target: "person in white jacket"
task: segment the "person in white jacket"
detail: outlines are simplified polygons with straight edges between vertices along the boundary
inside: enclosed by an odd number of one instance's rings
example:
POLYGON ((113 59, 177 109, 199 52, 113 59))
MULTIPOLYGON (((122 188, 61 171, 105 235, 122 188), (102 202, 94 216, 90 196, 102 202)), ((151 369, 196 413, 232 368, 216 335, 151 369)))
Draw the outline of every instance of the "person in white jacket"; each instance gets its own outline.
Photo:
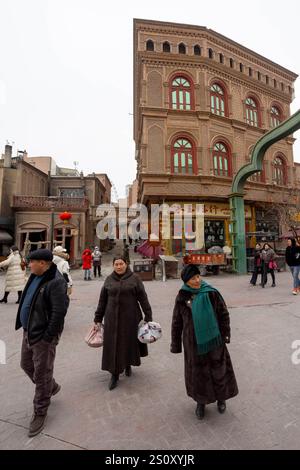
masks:
POLYGON ((22 259, 17 246, 12 246, 10 249, 10 253, 7 259, 0 263, 0 268, 7 268, 7 272, 5 280, 5 288, 4 297, 0 301, 0 303, 7 303, 7 299, 10 292, 18 292, 18 299, 16 303, 19 303, 21 298, 23 289, 25 285, 25 275, 26 271, 22 269, 21 265, 22 259))
POLYGON ((72 291, 72 287, 73 283, 70 273, 70 267, 68 262, 69 256, 66 251, 66 249, 59 245, 53 249, 53 261, 57 266, 58 271, 62 274, 66 281, 68 286, 68 295, 70 295, 72 291))

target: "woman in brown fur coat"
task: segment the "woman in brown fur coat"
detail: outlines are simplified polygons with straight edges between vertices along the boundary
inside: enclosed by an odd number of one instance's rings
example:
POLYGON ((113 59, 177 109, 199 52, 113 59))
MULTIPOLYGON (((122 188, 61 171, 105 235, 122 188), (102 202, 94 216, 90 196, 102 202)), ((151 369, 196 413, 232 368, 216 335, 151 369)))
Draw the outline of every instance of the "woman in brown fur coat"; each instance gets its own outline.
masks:
POLYGON ((191 397, 197 402, 196 415, 199 419, 204 419, 205 405, 216 402, 220 413, 224 413, 226 409, 226 400, 238 395, 238 388, 229 353, 226 346, 230 341, 230 325, 229 314, 225 303, 219 292, 200 279, 200 272, 195 265, 187 265, 183 270, 181 276, 184 283, 177 296, 173 313, 171 337, 172 336, 171 353, 182 353, 182 341, 184 348, 185 372, 185 380, 187 395, 191 397))
POLYGON ((114 389, 117 385, 119 378, 119 374, 124 371, 127 376, 131 376, 131 366, 139 366, 141 362, 140 358, 148 355, 147 345, 140 342, 137 337, 139 322, 143 319, 142 310, 144 314, 144 319, 147 323, 152 320, 152 312, 143 283, 139 277, 131 271, 124 256, 116 256, 113 261, 113 273, 107 277, 101 290, 99 302, 94 319, 95 324, 100 323, 104 320, 104 339, 102 361, 102 370, 107 370, 112 374, 109 386, 110 390, 114 389))

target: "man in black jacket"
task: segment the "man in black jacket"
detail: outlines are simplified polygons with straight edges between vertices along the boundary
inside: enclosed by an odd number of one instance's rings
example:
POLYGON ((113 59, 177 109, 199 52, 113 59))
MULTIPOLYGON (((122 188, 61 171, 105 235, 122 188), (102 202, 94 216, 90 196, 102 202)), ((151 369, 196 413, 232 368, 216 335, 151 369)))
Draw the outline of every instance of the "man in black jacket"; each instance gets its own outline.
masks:
POLYGON ((56 265, 52 262, 53 256, 50 250, 40 249, 29 254, 31 275, 25 287, 20 303, 16 320, 16 330, 23 327, 23 340, 21 354, 21 367, 35 384, 34 411, 30 424, 28 437, 35 436, 43 430, 51 397, 60 391, 61 386, 55 382, 53 375, 54 363, 57 345, 64 326, 64 320, 69 304, 69 299, 67 295, 67 283, 57 269, 56 265))

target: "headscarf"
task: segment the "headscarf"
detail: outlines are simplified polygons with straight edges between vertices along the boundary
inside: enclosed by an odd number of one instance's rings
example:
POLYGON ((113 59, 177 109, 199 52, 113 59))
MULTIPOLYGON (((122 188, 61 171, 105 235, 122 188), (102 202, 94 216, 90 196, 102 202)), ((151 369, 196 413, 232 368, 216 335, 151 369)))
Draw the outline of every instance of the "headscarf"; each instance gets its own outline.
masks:
POLYGON ((223 344, 218 324, 214 310, 209 297, 209 292, 216 292, 220 295, 217 290, 202 280, 201 283, 200 288, 196 289, 192 288, 185 284, 183 285, 182 290, 187 291, 195 295, 192 304, 192 314, 197 346, 197 351, 199 355, 207 354, 208 352, 217 348, 223 344))

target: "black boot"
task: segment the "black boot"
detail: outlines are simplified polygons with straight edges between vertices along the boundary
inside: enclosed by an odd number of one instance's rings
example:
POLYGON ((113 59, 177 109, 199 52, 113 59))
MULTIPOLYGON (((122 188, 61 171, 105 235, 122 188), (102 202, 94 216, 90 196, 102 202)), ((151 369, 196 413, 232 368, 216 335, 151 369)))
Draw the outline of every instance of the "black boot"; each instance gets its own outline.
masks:
POLYGON ((21 299, 22 293, 22 291, 18 291, 18 299, 16 303, 17 304, 19 304, 21 299))
POLYGON ((9 294, 9 292, 5 292, 4 295, 4 296, 0 301, 0 303, 7 303, 7 299, 9 294))
POLYGON ((111 378, 109 385, 109 390, 114 390, 112 389, 116 388, 118 380, 119 380, 119 375, 115 375, 113 374, 112 373, 111 378))
POLYGON ((125 369, 125 375, 129 377, 132 375, 132 371, 131 366, 127 366, 125 369))
POLYGON ((199 420, 203 420, 204 419, 205 411, 205 405, 203 404, 198 403, 195 411, 196 415, 199 420))
POLYGON ((226 402, 224 401, 217 401, 217 404, 219 413, 223 414, 225 412, 226 408, 226 402))
POLYGON ((275 281, 274 283, 273 281, 272 287, 276 287, 275 281))

